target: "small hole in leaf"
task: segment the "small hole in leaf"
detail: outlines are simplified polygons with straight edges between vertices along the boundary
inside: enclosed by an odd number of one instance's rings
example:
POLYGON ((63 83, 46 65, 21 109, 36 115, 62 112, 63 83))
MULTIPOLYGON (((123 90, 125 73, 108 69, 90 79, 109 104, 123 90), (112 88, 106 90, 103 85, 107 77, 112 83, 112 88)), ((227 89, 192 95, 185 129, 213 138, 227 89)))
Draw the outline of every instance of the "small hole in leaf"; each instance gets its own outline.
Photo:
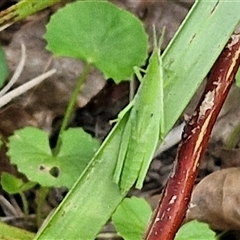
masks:
POLYGON ((49 172, 50 174, 51 175, 56 178, 59 176, 60 172, 59 168, 57 167, 52 167, 49 172))
POLYGON ((40 165, 39 170, 41 171, 45 170, 45 169, 44 165, 40 165))

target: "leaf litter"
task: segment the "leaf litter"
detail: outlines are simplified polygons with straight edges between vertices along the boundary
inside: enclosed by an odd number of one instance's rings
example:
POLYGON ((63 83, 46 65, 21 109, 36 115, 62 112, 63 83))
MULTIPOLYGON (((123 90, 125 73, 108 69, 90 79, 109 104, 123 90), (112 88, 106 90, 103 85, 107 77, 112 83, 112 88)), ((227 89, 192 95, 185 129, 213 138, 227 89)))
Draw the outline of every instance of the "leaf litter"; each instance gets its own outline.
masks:
MULTIPOLYGON (((22 23, 12 27, 1 34, 3 45, 11 72, 15 70, 20 58, 20 40, 26 45, 27 58, 23 72, 15 85, 15 87, 53 67, 57 69, 57 73, 48 80, 41 84, 6 107, 1 109, 0 115, 2 120, 0 125, 1 133, 6 137, 12 134, 14 130, 24 126, 31 125, 47 130, 49 135, 54 135, 57 129, 76 79, 83 67, 82 63, 68 58, 52 58, 51 54, 45 50, 45 42, 42 38, 51 10, 46 10, 22 23), (19 124, 16 124, 15 118, 16 114, 20 117, 19 124)), ((229 150, 229 156, 224 147, 227 139, 239 122, 239 105, 240 95, 238 90, 234 87, 214 129, 210 143, 199 173, 198 181, 210 173, 225 167, 229 167, 211 175, 197 185, 192 196, 192 206, 200 204, 200 208, 194 213, 189 210, 187 219, 194 218, 208 223, 213 229, 220 230, 234 229, 239 231, 239 214, 236 207, 238 202, 238 190, 237 186, 239 169, 230 167, 239 165, 233 161, 239 156, 230 157, 231 153, 238 150, 238 142, 235 150, 229 150), (228 156, 232 159, 233 163, 228 163, 228 156), (231 200, 224 200, 223 194, 231 200), (213 215, 211 207, 216 210, 213 215), (198 199, 204 199, 203 203, 198 199)), ((121 84, 109 87, 104 81, 102 74, 93 70, 79 98, 77 113, 71 124, 75 126, 84 125, 92 135, 100 135, 102 139, 111 127, 108 123, 127 102, 127 88, 121 84), (116 101, 103 101, 108 96, 115 97, 111 94, 113 87, 117 95, 116 101), (88 127, 88 115, 92 119, 92 123, 88 127), (85 119, 79 114, 84 110, 85 119), (93 105, 95 110, 90 112, 93 105)), ((173 1, 167 6, 163 3, 140 1, 129 1, 116 1, 116 3, 130 10, 142 20, 151 37, 151 30, 152 22, 156 23, 157 32, 161 31, 163 24, 167 27, 167 34, 164 47, 176 30, 187 11, 185 3, 173 1), (161 22, 159 19, 161 14, 161 22)), ((154 207, 157 201, 151 201, 155 197, 159 188, 164 185, 174 158, 176 148, 175 146, 153 160, 145 184, 143 191, 132 190, 132 194, 147 197, 154 207)), ((16 172, 11 165, 6 165, 7 159, 3 151, 0 156, 0 162, 5 162, 1 167, 0 171, 16 172)), ((56 205, 58 201, 55 196, 48 201, 55 202, 49 205, 56 205)), ((186 111, 191 112, 192 107, 190 104, 186 111)))

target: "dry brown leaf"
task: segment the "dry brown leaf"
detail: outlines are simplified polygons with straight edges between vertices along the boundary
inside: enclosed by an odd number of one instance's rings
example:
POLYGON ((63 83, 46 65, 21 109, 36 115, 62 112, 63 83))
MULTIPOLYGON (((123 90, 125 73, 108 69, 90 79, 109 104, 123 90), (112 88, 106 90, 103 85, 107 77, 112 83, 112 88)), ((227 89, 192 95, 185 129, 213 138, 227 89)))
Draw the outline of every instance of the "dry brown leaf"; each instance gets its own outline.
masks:
POLYGON ((211 228, 215 230, 240 230, 240 189, 239 185, 240 179, 240 168, 229 168, 218 171, 211 174, 204 178, 196 187, 193 192, 190 204, 187 213, 186 217, 186 221, 189 221, 195 219, 202 222, 208 223, 211 228))

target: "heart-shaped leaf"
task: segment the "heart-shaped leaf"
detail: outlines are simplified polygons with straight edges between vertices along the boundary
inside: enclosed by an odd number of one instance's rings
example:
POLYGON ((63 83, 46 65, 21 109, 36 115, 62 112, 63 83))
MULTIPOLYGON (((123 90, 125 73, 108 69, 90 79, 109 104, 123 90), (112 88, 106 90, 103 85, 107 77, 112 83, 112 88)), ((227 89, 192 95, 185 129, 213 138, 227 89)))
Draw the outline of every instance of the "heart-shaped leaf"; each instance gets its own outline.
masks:
POLYGON ((47 30, 45 37, 48 43, 47 48, 58 56, 65 56, 72 57, 83 60, 96 66, 99 70, 103 72, 106 78, 112 78, 118 83, 120 80, 129 79, 133 73, 133 67, 142 65, 147 57, 147 37, 142 22, 127 11, 123 10, 108 2, 97 1, 97 2, 86 1, 86 2, 79 1, 68 5, 64 8, 59 10, 56 14, 52 16, 50 23, 47 26, 47 30))
POLYGON ((23 173, 28 177, 30 181, 37 182, 41 185, 51 187, 49 186, 59 187, 64 186, 70 188, 77 179, 88 163, 99 146, 98 141, 94 139, 80 128, 76 129, 69 129, 62 134, 61 139, 62 144, 60 150, 56 156, 53 155, 49 145, 49 141, 47 133, 39 129, 31 127, 27 127, 16 131, 14 135, 9 138, 8 149, 9 147, 8 154, 12 163, 16 164, 19 171, 23 173))

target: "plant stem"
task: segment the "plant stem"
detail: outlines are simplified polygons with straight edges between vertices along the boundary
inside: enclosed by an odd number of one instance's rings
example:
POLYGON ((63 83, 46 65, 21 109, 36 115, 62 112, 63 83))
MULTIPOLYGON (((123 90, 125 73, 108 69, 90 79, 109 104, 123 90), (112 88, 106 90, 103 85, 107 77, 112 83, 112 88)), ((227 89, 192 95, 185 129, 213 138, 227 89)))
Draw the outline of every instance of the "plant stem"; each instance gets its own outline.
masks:
POLYGON ((23 210, 25 218, 26 219, 28 217, 29 213, 28 203, 25 195, 23 192, 19 192, 19 194, 21 198, 23 205, 23 210))
POLYGON ((60 130, 58 137, 56 146, 54 150, 54 153, 56 156, 59 151, 61 143, 61 136, 64 131, 66 128, 69 122, 75 107, 76 102, 81 88, 84 82, 85 82, 91 66, 91 64, 87 64, 84 68, 84 69, 75 87, 71 97, 65 114, 64 117, 60 130))
POLYGON ((232 84, 240 63, 240 32, 236 31, 233 35, 213 67, 205 89, 199 103, 192 116, 186 124, 182 136, 182 141, 179 147, 177 157, 171 174, 165 187, 157 209, 156 210, 150 224, 146 234, 145 240, 171 240, 173 239, 183 220, 189 203, 191 194, 194 184, 200 162, 205 150, 214 124, 232 84))
POLYGON ((40 187, 39 191, 37 195, 36 202, 37 200, 37 204, 36 219, 38 228, 40 228, 40 227, 42 223, 45 218, 44 219, 42 215, 43 211, 43 207, 45 203, 47 195, 48 195, 50 188, 46 187, 40 187))

